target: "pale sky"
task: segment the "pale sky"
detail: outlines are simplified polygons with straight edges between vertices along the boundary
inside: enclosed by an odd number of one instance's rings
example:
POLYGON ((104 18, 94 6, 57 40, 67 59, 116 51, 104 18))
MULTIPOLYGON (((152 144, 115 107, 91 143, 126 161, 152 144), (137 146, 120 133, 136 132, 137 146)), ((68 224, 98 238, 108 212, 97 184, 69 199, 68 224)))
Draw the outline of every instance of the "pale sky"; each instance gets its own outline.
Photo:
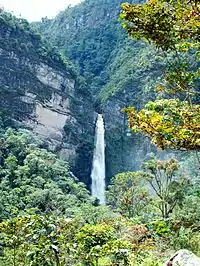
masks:
POLYGON ((59 11, 63 10, 70 5, 74 5, 81 2, 81 0, 0 0, 0 7, 5 7, 3 8, 7 11, 13 12, 15 16, 20 16, 27 19, 27 20, 31 22, 34 21, 39 21, 42 17, 46 17, 50 18, 56 16, 59 12, 59 11))

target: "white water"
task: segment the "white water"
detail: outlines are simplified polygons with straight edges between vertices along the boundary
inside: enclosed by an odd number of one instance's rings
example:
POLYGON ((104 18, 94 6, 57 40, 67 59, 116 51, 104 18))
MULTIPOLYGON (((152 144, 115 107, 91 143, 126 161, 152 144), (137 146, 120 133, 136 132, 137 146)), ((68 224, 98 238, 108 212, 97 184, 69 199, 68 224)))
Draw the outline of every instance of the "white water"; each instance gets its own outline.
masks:
POLYGON ((92 186, 92 196, 97 198, 100 200, 100 204, 103 205, 105 204, 105 151, 104 130, 104 125, 103 118, 101 114, 98 114, 97 123, 96 121, 95 140, 95 146, 93 158, 92 173, 91 172, 92 186))

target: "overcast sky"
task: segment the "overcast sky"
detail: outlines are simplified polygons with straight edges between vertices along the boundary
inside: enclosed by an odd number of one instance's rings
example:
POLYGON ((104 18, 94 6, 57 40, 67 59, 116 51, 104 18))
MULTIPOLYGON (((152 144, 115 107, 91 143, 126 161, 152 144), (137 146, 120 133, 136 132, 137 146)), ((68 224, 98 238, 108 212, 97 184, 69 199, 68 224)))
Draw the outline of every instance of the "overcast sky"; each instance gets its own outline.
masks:
POLYGON ((80 0, 0 0, 0 7, 4 7, 7 11, 11 11, 17 16, 21 15, 21 17, 25 18, 29 21, 37 21, 46 16, 50 18, 51 17, 53 17, 58 14, 59 11, 64 10, 69 4, 74 5, 82 1, 80 0))

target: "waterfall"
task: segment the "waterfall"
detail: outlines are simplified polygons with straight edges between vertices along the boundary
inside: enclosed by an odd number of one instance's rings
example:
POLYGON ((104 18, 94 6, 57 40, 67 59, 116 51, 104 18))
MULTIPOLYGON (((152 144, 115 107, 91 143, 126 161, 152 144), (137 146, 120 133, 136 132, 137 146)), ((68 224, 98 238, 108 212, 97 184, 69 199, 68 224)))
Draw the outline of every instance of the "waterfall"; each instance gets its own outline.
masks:
POLYGON ((98 114, 96 125, 95 134, 95 145, 93 159, 92 170, 91 174, 92 184, 92 196, 97 198, 100 200, 100 204, 103 205, 105 204, 105 151, 104 130, 104 123, 102 114, 98 114))

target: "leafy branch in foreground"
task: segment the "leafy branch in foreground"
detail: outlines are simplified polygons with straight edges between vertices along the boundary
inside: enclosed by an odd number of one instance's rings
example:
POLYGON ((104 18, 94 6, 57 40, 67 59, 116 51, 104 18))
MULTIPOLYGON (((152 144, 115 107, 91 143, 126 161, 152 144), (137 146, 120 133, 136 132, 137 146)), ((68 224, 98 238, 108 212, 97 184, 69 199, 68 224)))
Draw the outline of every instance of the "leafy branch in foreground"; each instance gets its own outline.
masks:
POLYGON ((166 148, 170 148, 184 150, 200 150, 200 105, 194 105, 190 106, 189 102, 182 102, 177 99, 172 99, 168 100, 158 100, 154 102, 150 102, 141 110, 137 112, 135 108, 130 107, 123 110, 128 114, 130 128, 135 132, 140 132, 151 137, 153 143, 158 147, 162 149, 166 148))
POLYGON ((200 19, 199 21, 200 6, 199 1, 193 0, 189 1, 185 0, 172 1, 160 0, 151 0, 142 4, 130 4, 126 3, 122 4, 122 9, 120 17, 123 22, 123 26, 128 32, 130 36, 136 39, 142 39, 153 43, 158 48, 158 52, 166 56, 173 51, 174 55, 171 59, 172 64, 168 62, 167 70, 164 74, 164 79, 162 83, 156 87, 157 91, 161 92, 164 97, 167 92, 178 99, 157 100, 154 102, 150 102, 141 110, 137 112, 135 108, 131 107, 124 110, 128 115, 130 128, 136 132, 141 132, 151 138, 153 143, 157 145, 160 149, 170 148, 182 150, 200 150, 200 105, 193 104, 199 101, 192 96, 200 94, 197 87, 200 74, 198 67, 200 40, 200 19), (193 61, 197 63, 193 69, 190 69, 189 64, 184 62, 184 57, 180 56, 181 53, 189 56, 194 53, 193 61), (178 58, 178 63, 173 64, 178 58))
POLYGON ((132 4, 126 3, 122 4, 122 11, 120 17, 123 21, 123 27, 128 31, 129 35, 137 39, 141 39, 142 38, 153 43, 157 48, 162 48, 162 50, 174 49, 178 48, 181 50, 188 50, 188 48, 195 48, 200 47, 198 43, 200 38, 200 25, 199 16, 200 6, 199 1, 195 0, 188 1, 188 0, 169 1, 159 0, 151 0, 143 4, 132 4))

